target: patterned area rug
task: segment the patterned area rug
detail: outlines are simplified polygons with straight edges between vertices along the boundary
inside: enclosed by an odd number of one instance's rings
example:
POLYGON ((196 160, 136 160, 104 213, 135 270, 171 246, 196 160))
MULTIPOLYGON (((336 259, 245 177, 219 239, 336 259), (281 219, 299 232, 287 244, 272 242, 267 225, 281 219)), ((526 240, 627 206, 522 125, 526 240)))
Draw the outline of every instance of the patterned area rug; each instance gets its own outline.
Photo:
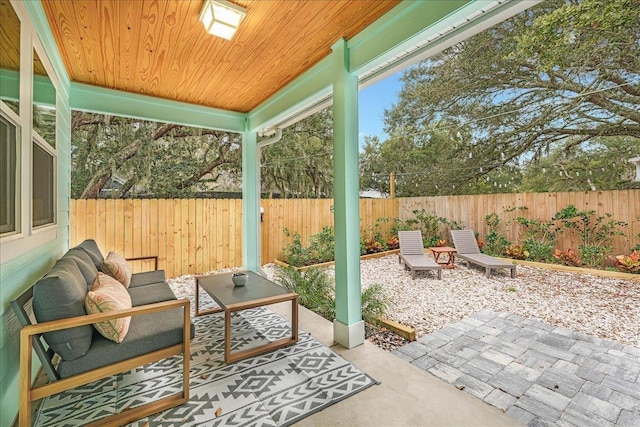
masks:
MULTIPOLYGON (((242 425, 287 426, 373 385, 377 382, 302 330, 297 344, 228 365, 224 364, 223 349, 224 319, 222 313, 195 318, 196 335, 191 345, 190 402, 180 406, 138 421, 131 426, 211 426, 242 425)), ((95 382, 45 399, 36 416, 35 426, 77 426, 165 396, 181 390, 181 357, 174 357, 141 367, 126 373, 95 382)), ((232 351, 240 350, 290 335, 290 323, 267 308, 259 308, 242 311, 232 317, 232 351)), ((209 300, 204 306, 215 304, 209 300)))

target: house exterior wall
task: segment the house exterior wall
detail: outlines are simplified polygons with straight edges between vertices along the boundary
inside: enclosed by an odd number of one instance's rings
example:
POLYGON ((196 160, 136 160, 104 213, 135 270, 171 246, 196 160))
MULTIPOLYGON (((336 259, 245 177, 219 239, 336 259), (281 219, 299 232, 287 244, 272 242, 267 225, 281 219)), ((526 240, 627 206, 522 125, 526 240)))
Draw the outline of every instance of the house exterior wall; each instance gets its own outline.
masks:
MULTIPOLYGON (((39 57, 44 52, 47 58, 39 58, 49 63, 50 77, 56 86, 56 184, 54 188, 56 196, 56 226, 44 233, 23 237, 20 243, 4 241, 0 243, 11 251, 13 245, 19 247, 19 255, 3 256, 0 260, 0 372, 0 426, 10 426, 15 420, 18 410, 19 336, 20 325, 8 303, 38 280, 68 248, 69 240, 70 172, 70 116, 68 79, 63 69, 39 2, 11 1, 22 23, 21 36, 24 46, 32 45, 40 50, 39 57)), ((21 67, 21 91, 27 91, 30 99, 33 85, 31 83, 31 70, 21 67)), ((27 133, 31 139, 31 117, 21 119, 23 133, 27 133)), ((32 61, 33 48, 21 50, 21 55, 28 55, 28 61, 32 61)), ((34 363, 34 370, 40 369, 39 363, 34 363)), ((23 192, 22 197, 31 197, 23 192)))

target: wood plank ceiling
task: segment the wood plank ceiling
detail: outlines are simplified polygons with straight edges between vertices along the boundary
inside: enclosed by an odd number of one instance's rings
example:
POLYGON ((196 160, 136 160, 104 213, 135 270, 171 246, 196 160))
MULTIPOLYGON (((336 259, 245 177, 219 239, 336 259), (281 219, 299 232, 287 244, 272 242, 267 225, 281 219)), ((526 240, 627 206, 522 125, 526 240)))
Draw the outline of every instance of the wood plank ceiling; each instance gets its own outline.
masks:
POLYGON ((229 41, 208 35, 198 19, 204 0, 43 0, 43 6, 71 81, 239 112, 248 112, 330 53, 332 44, 343 37, 349 39, 398 4, 401 0, 237 0, 233 2, 247 8, 247 14, 233 40, 229 41))

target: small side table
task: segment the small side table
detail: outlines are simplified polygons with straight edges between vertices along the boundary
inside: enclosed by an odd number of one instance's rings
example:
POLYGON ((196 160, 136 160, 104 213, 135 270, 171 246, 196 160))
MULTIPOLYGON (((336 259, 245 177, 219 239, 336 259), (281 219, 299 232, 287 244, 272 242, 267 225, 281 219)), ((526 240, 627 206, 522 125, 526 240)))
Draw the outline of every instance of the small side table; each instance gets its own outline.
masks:
POLYGON ((441 265, 445 268, 451 269, 455 268, 454 259, 454 255, 458 251, 454 248, 446 246, 440 247, 432 247, 428 248, 432 251, 434 258, 435 262, 441 265), (448 259, 444 262, 440 262, 439 259, 442 254, 448 254, 448 259))

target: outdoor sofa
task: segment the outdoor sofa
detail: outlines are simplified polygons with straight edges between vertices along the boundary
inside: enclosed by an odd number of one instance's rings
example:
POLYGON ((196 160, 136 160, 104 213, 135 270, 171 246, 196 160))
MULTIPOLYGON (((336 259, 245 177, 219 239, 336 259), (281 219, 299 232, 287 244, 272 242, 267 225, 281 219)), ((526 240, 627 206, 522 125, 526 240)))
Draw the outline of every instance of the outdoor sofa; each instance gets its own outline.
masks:
POLYGON ((195 330, 190 318, 190 303, 188 299, 178 300, 166 281, 164 271, 158 270, 130 275, 130 286, 118 288, 111 278, 107 278, 99 271, 108 265, 94 240, 85 240, 58 260, 47 274, 11 303, 22 326, 20 334, 19 426, 31 426, 31 402, 70 389, 172 356, 183 355, 183 378, 182 391, 147 404, 129 409, 98 421, 99 425, 123 425, 141 418, 179 405, 189 400, 189 379, 190 339, 194 337, 195 330), (94 296, 101 289, 99 281, 104 282, 126 299, 122 292, 126 292, 131 300, 130 308, 103 311, 96 314, 86 314, 85 301, 90 290, 94 296), (36 352, 50 381, 43 385, 32 384, 32 350, 36 352), (119 336, 108 339, 96 330, 95 324, 122 326, 121 321, 130 316, 128 331, 113 328, 119 336), (28 300, 32 300, 33 313, 38 323, 32 321, 28 311, 28 300))
POLYGON ((485 268, 485 276, 489 277, 493 269, 499 269, 503 268, 510 269, 511 278, 514 278, 516 273, 516 265, 482 253, 479 248, 473 230, 468 229, 450 231, 454 245, 457 251, 454 255, 455 258, 459 258, 463 260, 467 263, 467 268, 471 263, 485 268))

